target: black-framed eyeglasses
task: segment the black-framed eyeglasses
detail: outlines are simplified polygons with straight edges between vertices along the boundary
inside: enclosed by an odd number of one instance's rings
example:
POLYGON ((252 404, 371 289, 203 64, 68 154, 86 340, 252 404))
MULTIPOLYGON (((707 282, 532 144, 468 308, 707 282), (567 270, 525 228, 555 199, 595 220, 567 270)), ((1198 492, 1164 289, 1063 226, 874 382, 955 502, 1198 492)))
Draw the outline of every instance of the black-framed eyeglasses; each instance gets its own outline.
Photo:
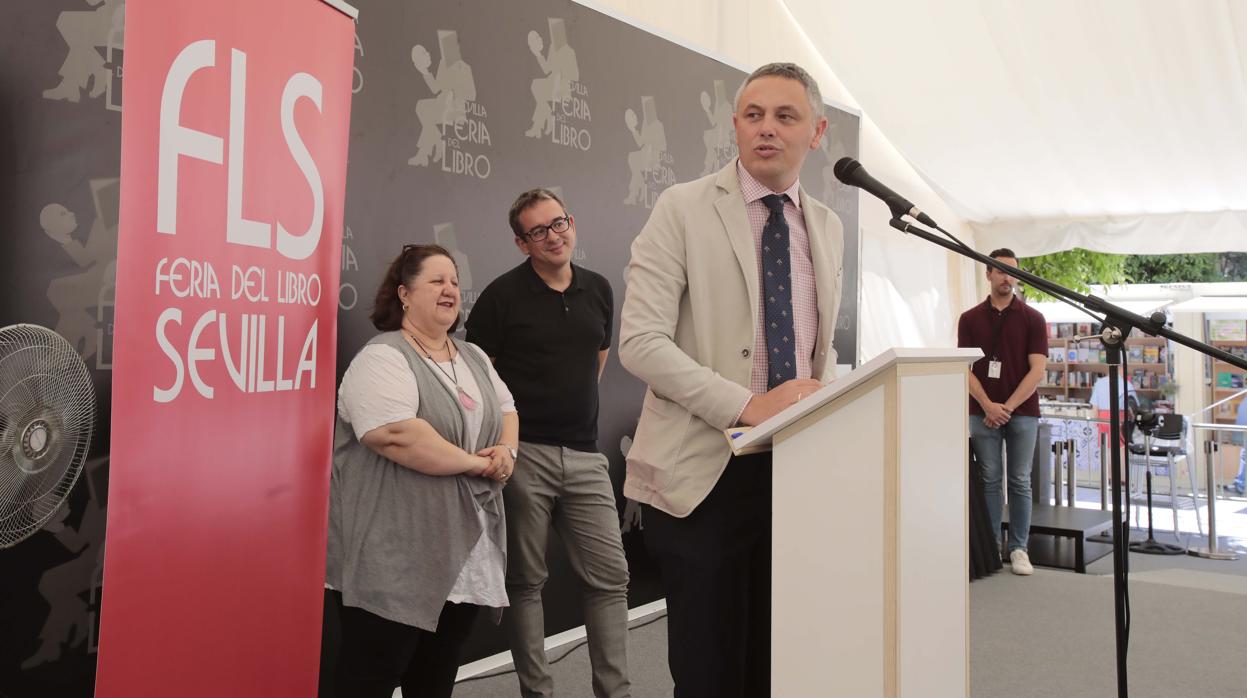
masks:
POLYGON ((554 219, 547 225, 538 225, 529 230, 525 233, 525 237, 532 242, 539 242, 543 240, 547 237, 549 232, 562 233, 566 232, 571 226, 571 215, 566 215, 554 219))

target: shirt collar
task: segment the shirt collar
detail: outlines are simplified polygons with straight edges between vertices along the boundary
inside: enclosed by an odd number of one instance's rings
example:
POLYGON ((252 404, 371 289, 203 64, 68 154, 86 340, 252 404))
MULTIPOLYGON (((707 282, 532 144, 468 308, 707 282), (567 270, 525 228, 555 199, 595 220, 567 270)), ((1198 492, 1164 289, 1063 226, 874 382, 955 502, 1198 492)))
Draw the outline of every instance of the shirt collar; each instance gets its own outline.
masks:
POLYGON ((800 212, 801 206, 799 193, 800 187, 799 177, 787 190, 780 192, 773 192, 766 186, 757 181, 744 167, 737 157, 737 174, 742 193, 746 204, 751 203, 771 194, 786 194, 800 212))
MULTIPOLYGON (((535 293, 548 292, 558 293, 550 288, 540 276, 536 272, 532 264, 531 258, 526 258, 521 267, 525 270, 525 275, 527 279, 530 290, 535 293)), ((580 277, 577 268, 575 264, 571 264, 572 276, 571 283, 564 293, 581 290, 580 277)))
POLYGON ((1025 305, 1025 300, 1020 296, 1015 293, 1011 299, 1009 304, 1001 311, 997 311, 995 307, 992 303, 990 294, 986 297, 983 303, 984 307, 988 310, 996 312, 1002 312, 1005 310, 1017 309, 1021 306, 1025 305))

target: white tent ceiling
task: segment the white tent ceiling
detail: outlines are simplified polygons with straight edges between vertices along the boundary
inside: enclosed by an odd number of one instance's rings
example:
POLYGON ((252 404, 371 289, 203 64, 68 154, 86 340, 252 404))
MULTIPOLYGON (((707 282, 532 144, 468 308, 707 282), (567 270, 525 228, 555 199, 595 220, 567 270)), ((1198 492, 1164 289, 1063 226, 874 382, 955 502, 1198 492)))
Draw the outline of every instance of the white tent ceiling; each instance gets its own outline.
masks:
POLYGON ((979 249, 1008 245, 1024 257, 1078 247, 1116 252, 1147 253, 1247 250, 1247 3, 1223 0, 1203 2, 944 0, 870 3, 859 0, 784 0, 792 14, 865 113, 955 212, 972 222, 979 249))

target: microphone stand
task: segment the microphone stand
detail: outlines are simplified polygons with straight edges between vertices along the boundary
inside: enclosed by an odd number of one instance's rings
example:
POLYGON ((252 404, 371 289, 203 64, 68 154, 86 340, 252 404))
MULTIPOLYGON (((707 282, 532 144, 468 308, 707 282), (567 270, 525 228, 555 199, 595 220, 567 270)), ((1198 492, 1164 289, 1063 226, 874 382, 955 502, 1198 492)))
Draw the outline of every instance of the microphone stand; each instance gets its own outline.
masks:
MULTIPOLYGON (((1247 361, 1227 352, 1168 329, 1164 325, 1164 314, 1157 312, 1148 319, 1128 311, 1104 299, 1079 293, 1030 273, 1000 262, 967 247, 941 238, 927 230, 900 220, 906 210, 889 205, 893 210, 892 227, 1004 272, 1052 295, 1104 316, 1101 338, 1106 349, 1109 383, 1110 415, 1112 513, 1114 524, 1112 528, 1116 653, 1116 671, 1119 698, 1128 697, 1127 656, 1130 619, 1129 601, 1127 585, 1129 526, 1128 518, 1122 515, 1122 488, 1119 374, 1124 340, 1136 328, 1149 335, 1164 337, 1202 353, 1247 370, 1247 361)), ((1208 495, 1211 499, 1217 493, 1209 491, 1208 495)))

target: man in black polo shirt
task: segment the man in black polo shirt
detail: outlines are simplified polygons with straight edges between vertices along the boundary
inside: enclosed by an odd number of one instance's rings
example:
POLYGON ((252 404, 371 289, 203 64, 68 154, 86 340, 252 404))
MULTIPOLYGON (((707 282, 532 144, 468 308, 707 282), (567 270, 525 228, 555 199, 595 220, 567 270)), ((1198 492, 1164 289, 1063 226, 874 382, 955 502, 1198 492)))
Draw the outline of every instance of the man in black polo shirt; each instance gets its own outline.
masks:
POLYGON ((558 195, 545 188, 522 193, 508 212, 517 247, 529 258, 497 279, 481 292, 466 325, 468 341, 478 344, 494 361, 498 372, 513 394, 522 420, 516 469, 504 491, 507 519, 508 562, 507 585, 511 606, 512 650, 522 696, 553 696, 553 687, 544 650, 545 634, 541 592, 548 575, 545 556, 549 528, 553 523, 567 547, 569 560, 583 584, 584 610, 595 696, 616 698, 630 695, 626 658, 628 570, 619 530, 619 521, 606 457, 597 452, 598 384, 612 340, 613 296, 608 280, 571 262, 576 240, 575 222, 558 195))
MULTIPOLYGON (((989 266, 985 272, 992 291, 986 300, 960 315, 958 327, 958 347, 979 347, 985 355, 973 365, 968 380, 969 388, 970 438, 983 480, 990 518, 995 534, 999 537, 1002 517, 1002 445, 1007 449, 1008 497, 1010 519, 1008 548, 1012 571, 1020 576, 1033 573, 1027 550, 1032 505, 1031 492, 1031 471, 1039 417, 1037 386, 1045 374, 1048 348, 1044 317, 1015 294, 1016 278, 989 266)), ((1016 256, 1008 247, 992 251, 989 256, 1013 267, 1019 266, 1016 256)))

